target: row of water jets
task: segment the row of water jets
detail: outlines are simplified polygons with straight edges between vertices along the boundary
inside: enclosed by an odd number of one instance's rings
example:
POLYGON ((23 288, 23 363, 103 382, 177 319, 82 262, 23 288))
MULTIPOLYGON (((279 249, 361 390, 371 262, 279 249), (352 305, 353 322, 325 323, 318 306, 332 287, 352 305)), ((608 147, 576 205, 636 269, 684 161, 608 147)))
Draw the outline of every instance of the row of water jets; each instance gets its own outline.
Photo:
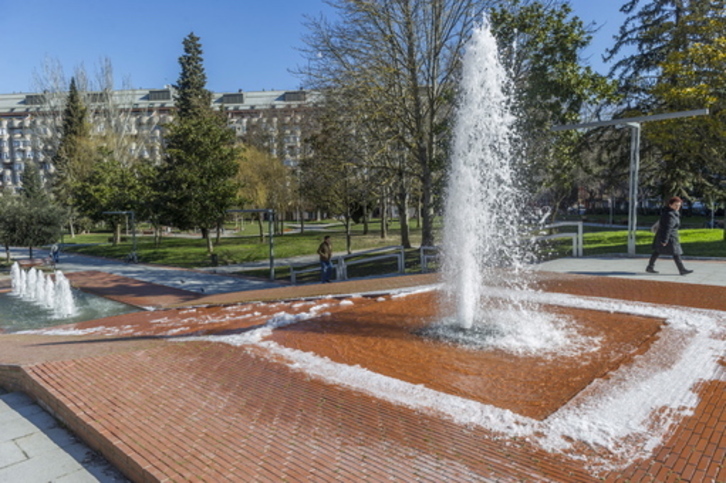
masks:
POLYGON ((27 271, 20 268, 17 262, 11 266, 11 295, 15 296, 49 310, 54 318, 65 318, 75 315, 77 310, 74 296, 69 281, 60 270, 48 275, 32 267, 27 271))

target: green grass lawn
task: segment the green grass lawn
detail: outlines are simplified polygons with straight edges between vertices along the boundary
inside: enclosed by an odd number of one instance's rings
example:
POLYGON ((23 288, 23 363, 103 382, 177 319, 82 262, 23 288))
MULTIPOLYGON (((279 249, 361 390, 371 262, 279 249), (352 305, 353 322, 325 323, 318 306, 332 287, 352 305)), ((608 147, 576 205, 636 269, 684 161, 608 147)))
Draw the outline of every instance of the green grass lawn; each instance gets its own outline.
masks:
MULTIPOLYGON (((206 249, 206 241, 199 237, 164 236, 158 248, 154 246, 153 237, 137 235, 137 250, 139 261, 143 262, 188 268, 212 266, 212 260, 206 249)), ((324 231, 307 230, 304 234, 292 234, 278 235, 274 237, 274 254, 276 259, 305 255, 314 255, 324 235, 330 235, 335 253, 344 253, 346 248, 346 236, 342 224, 331 220, 326 223, 333 225, 324 231)), ((261 242, 255 228, 248 228, 247 233, 221 238, 219 243, 215 244, 214 251, 220 265, 237 264, 268 259, 270 247, 268 237, 261 242)), ((65 237, 65 250, 83 254, 123 259, 132 251, 132 236, 124 236, 122 242, 115 246, 108 242, 111 233, 95 233, 79 235, 72 239, 65 237)), ((380 221, 369 224, 369 233, 364 235, 362 225, 355 225, 352 231, 351 250, 358 251, 400 244, 400 228, 397 223, 391 223, 387 239, 380 238, 380 221)), ((416 229, 415 224, 411 232, 412 245, 419 246, 421 237, 420 230, 416 229)))
MULTIPOLYGON (((719 229, 701 229, 680 229, 680 237, 685 256, 698 257, 713 257, 726 258, 726 243, 723 230, 719 229)), ((591 256, 627 253, 627 230, 608 231, 602 230, 586 231, 583 238, 583 256, 591 256)), ((549 244, 548 248, 543 251, 543 258, 554 258, 571 255, 571 240, 563 239, 549 244)), ((649 255, 652 251, 651 245, 654 235, 648 231, 637 231, 636 236, 636 254, 649 255)))
MULTIPOLYGON (((206 249, 206 241, 198 237, 165 236, 159 247, 154 247, 152 236, 137 236, 137 252, 141 262, 188 268, 212 266, 212 260, 206 249)), ((324 231, 313 231, 314 223, 305 223, 310 229, 303 234, 289 234, 274 236, 274 252, 276 260, 302 255, 314 255, 323 235, 330 234, 336 254, 345 253, 346 241, 343 225, 331 219, 320 223, 332 225, 324 231)), ((267 237, 261 242, 254 226, 247 226, 245 231, 230 237, 224 237, 214 246, 219 265, 236 264, 269 259, 269 243, 267 237)), ((717 257, 726 258, 726 243, 723 238, 723 230, 717 229, 692 228, 680 230, 681 240, 686 257, 717 257)), ((123 259, 132 251, 132 236, 125 236, 123 242, 115 246, 109 243, 110 232, 79 235, 72 239, 65 237, 66 250, 84 254, 123 259)), ((623 227, 586 227, 584 238, 584 256, 591 256, 627 253, 627 230, 623 227)), ((380 220, 369 224, 369 233, 364 236, 362 225, 354 225, 352 235, 352 251, 358 251, 400 244, 400 228, 396 222, 391 223, 388 238, 384 240, 380 238, 380 220)), ((396 272, 395 261, 382 261, 352 266, 348 273, 353 277, 396 272)), ((571 240, 559 239, 541 245, 539 256, 542 260, 571 255, 571 240)), ((645 255, 650 254, 653 235, 647 231, 638 231, 636 253, 645 255)), ((416 248, 406 252, 406 270, 412 273, 419 270, 419 252, 416 248)), ((411 231, 411 243, 415 247, 420 244, 421 234, 414 220, 411 231)), ((278 264, 276 268, 276 278, 289 278, 289 268, 278 264)), ((269 268, 243 272, 248 275, 264 277, 269 276, 269 268)), ((646 225, 651 221, 640 217, 641 225, 646 225)), ((574 230, 573 226, 562 230, 574 230)), ((312 280, 318 275, 310 274, 312 280)))

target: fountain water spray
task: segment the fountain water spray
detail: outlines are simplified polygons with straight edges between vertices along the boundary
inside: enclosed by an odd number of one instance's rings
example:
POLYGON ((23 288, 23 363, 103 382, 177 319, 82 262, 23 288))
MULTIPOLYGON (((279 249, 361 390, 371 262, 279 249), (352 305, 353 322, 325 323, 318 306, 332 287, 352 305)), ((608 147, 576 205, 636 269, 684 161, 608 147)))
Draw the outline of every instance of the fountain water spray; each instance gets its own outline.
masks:
POLYGON ((33 267, 27 271, 22 270, 16 261, 11 268, 11 279, 12 289, 11 294, 25 300, 36 304, 52 311, 55 318, 65 318, 74 315, 77 311, 75 302, 69 281, 61 271, 56 271, 54 276, 48 276, 33 267))
POLYGON ((461 327, 468 329, 485 317, 481 309, 487 282, 500 279, 497 267, 507 267, 505 284, 521 288, 526 284, 518 275, 526 257, 526 250, 520 245, 523 196, 516 186, 515 162, 519 159, 515 126, 516 119, 512 111, 512 104, 507 94, 509 82, 506 70, 499 61, 496 41, 485 22, 475 31, 464 55, 460 99, 455 126, 452 159, 446 196, 443 249, 444 253, 443 268, 447 294, 455 307, 457 320, 461 327))

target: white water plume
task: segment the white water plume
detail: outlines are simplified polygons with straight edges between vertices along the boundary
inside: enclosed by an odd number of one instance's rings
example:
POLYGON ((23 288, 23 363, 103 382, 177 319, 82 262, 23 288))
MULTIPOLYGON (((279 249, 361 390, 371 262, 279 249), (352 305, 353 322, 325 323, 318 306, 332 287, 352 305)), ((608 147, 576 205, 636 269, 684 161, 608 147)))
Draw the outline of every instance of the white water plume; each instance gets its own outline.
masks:
POLYGON ((16 261, 11 268, 11 295, 21 298, 21 299, 45 308, 52 312, 54 318, 65 318, 76 314, 76 306, 70 283, 61 271, 56 271, 54 276, 46 276, 43 272, 31 267, 27 272, 21 269, 16 261))
MULTIPOLYGON (((446 197, 443 243, 443 267, 447 295, 453 304, 458 324, 466 330, 485 318, 482 313, 488 282, 500 281, 511 287, 522 288, 525 283, 518 275, 525 259, 525 251, 520 245, 520 228, 523 197, 517 187, 515 165, 519 158, 517 150, 516 119, 512 111, 512 103, 507 94, 509 81, 506 70, 500 62, 496 42, 485 22, 473 34, 464 57, 459 104, 455 126, 453 150, 446 197), (501 274, 506 274, 506 280, 501 280, 501 274), (506 266, 506 271, 496 270, 506 266)), ((507 306, 516 305, 516 301, 508 301, 507 306)))

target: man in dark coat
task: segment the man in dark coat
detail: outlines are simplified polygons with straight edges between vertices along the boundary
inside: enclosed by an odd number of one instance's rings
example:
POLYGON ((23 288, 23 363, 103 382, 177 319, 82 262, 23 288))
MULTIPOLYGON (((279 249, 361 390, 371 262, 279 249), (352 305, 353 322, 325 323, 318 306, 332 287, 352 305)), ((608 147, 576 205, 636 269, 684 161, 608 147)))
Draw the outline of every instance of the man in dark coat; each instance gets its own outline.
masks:
POLYGON ((321 265, 321 281, 324 283, 331 283, 330 278, 333 268, 331 259, 333 254, 332 249, 332 244, 330 240, 330 236, 326 235, 323 241, 319 246, 317 252, 319 256, 321 265))
POLYGON ((687 270, 682 263, 681 256, 683 254, 679 239, 680 215, 679 211, 683 201, 678 197, 673 197, 668 201, 668 205, 663 209, 660 218, 657 231, 652 243, 653 251, 646 269, 647 273, 658 273, 654 268, 654 264, 660 255, 668 255, 672 256, 681 276, 686 275, 693 272, 693 270, 687 270))

